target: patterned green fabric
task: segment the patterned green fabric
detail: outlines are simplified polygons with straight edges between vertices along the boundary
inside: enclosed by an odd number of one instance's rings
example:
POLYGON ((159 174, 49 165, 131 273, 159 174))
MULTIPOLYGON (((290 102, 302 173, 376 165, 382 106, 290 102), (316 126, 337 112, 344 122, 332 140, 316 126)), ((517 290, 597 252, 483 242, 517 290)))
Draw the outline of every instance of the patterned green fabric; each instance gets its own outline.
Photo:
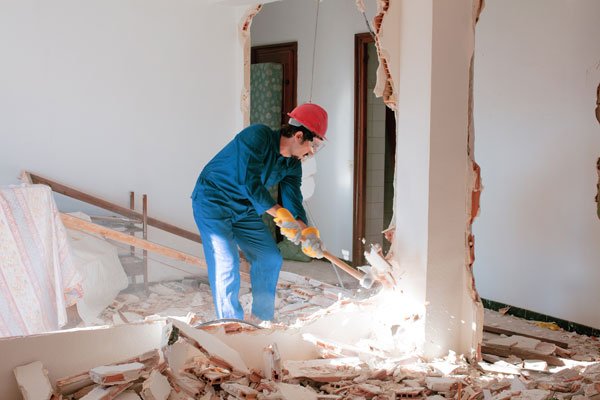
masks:
MULTIPOLYGON (((273 129, 277 129, 281 128, 281 120, 283 77, 283 65, 274 63, 251 64, 251 85, 250 124, 260 123, 264 124, 273 129)), ((311 258, 303 254, 300 246, 292 243, 284 239, 278 245, 284 259, 308 262, 311 258)), ((274 239, 277 239, 276 230, 276 226, 271 216, 266 213, 262 216, 263 221, 271 232, 274 239)), ((268 189, 272 197, 277 201, 278 195, 278 187, 274 186, 268 189)))
MULTIPOLYGON (((269 63, 251 64, 251 92, 250 124, 262 123, 273 129, 279 129, 281 125, 282 86, 283 68, 281 64, 269 63)), ((262 219, 276 239, 276 227, 271 216, 264 214, 262 219)), ((268 189, 271 195, 276 201, 278 196, 278 191, 276 186, 268 189)))
POLYGON ((251 64, 251 83, 250 124, 260 123, 264 124, 273 129, 279 129, 281 126, 282 89, 283 71, 283 65, 274 63, 251 64))

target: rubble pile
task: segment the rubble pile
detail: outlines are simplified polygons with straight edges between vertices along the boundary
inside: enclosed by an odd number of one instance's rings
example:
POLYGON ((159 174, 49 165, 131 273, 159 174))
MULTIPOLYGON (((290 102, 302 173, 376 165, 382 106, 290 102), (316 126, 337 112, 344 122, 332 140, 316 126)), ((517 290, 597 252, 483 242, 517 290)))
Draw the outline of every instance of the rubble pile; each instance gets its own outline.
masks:
MULTIPOLYGON (((15 376, 25 399, 84 400, 151 400, 230 399, 299 400, 312 399, 391 400, 407 398, 416 399, 528 399, 532 400, 569 399, 600 399, 600 344, 596 339, 560 330, 541 324, 486 310, 480 360, 468 360, 451 352, 443 359, 425 360, 416 351, 410 335, 422 322, 420 315, 402 314, 401 299, 384 290, 376 294, 344 289, 287 272, 281 273, 276 304, 276 323, 259 326, 242 321, 215 321, 209 286, 192 280, 160 283, 150 286, 149 292, 121 294, 102 315, 104 322, 117 324, 164 318, 171 333, 169 342, 159 349, 108 365, 99 365, 75 375, 50 382, 47 372, 39 361, 15 368, 15 376)), ((242 284, 241 301, 246 312, 250 311, 251 294, 248 285, 242 284)))
MULTIPOLYGON (((142 289, 131 293, 122 293, 117 296, 112 305, 104 310, 99 319, 105 325, 117 325, 125 323, 142 321, 147 318, 151 319, 171 317, 180 317, 194 324, 215 320, 215 316, 209 284, 193 279, 185 279, 180 281, 161 282, 149 286, 148 291, 142 289)), ((316 312, 332 305, 340 299, 352 299, 363 297, 363 292, 342 288, 282 270, 280 275, 275 306, 275 320, 279 323, 289 325, 301 320, 308 318, 316 312)), ((251 309, 251 292, 249 284, 242 281, 240 289, 240 301, 245 311, 249 316, 251 309)))
POLYGON ((251 399, 278 400, 315 399, 392 400, 405 398, 422 399, 574 399, 600 399, 600 363, 560 358, 564 365, 553 367, 536 360, 519 360, 513 356, 490 362, 469 363, 464 358, 451 353, 446 358, 426 362, 414 354, 397 357, 341 357, 295 360, 283 359, 275 342, 261 348, 251 348, 248 352, 260 353, 262 357, 260 368, 250 368, 240 353, 219 339, 218 331, 233 335, 255 336, 277 328, 260 329, 234 322, 197 329, 179 320, 170 320, 172 327, 170 344, 134 358, 96 367, 73 376, 60 379, 51 385, 41 363, 35 362, 15 369, 15 375, 25 399, 84 400, 132 400, 251 399))

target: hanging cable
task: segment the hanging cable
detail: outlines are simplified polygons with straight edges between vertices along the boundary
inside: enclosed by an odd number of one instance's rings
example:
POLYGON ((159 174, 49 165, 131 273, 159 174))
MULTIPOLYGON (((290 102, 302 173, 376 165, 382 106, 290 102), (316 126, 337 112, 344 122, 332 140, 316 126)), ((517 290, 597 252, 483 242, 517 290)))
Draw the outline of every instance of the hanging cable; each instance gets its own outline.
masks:
POLYGON ((368 30, 374 41, 376 41, 376 36, 373 30, 372 29, 368 19, 365 11, 363 11, 361 12, 364 17, 368 30))
POLYGON ((312 69, 311 74, 311 80, 309 96, 309 103, 313 102, 312 101, 314 75, 316 60, 316 48, 317 36, 318 24, 320 4, 320 0, 315 0, 317 1, 317 5, 315 23, 314 35, 313 46, 312 69))

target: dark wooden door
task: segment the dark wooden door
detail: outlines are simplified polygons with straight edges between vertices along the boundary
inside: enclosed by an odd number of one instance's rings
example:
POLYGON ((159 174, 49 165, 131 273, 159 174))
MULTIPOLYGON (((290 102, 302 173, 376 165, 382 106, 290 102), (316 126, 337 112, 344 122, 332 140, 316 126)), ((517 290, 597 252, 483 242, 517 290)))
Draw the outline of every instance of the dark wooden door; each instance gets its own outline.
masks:
POLYGON ((283 65, 283 82, 281 120, 282 124, 287 123, 288 119, 287 115, 297 104, 297 42, 291 42, 289 43, 275 44, 271 45, 255 46, 251 48, 251 64, 262 63, 277 63, 283 65))

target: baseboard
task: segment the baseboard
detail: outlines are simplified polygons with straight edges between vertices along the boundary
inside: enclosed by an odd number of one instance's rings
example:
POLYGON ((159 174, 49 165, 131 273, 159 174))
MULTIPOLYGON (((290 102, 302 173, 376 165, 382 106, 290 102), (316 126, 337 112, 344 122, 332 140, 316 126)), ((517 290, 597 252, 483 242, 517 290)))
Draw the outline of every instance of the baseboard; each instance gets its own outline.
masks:
POLYGON ((484 308, 496 311, 502 308, 509 307, 507 314, 528 320, 554 323, 564 330, 571 332, 575 332, 579 334, 590 336, 600 337, 600 329, 594 328, 555 317, 550 316, 533 311, 517 307, 503 303, 487 299, 482 299, 482 301, 484 308))

